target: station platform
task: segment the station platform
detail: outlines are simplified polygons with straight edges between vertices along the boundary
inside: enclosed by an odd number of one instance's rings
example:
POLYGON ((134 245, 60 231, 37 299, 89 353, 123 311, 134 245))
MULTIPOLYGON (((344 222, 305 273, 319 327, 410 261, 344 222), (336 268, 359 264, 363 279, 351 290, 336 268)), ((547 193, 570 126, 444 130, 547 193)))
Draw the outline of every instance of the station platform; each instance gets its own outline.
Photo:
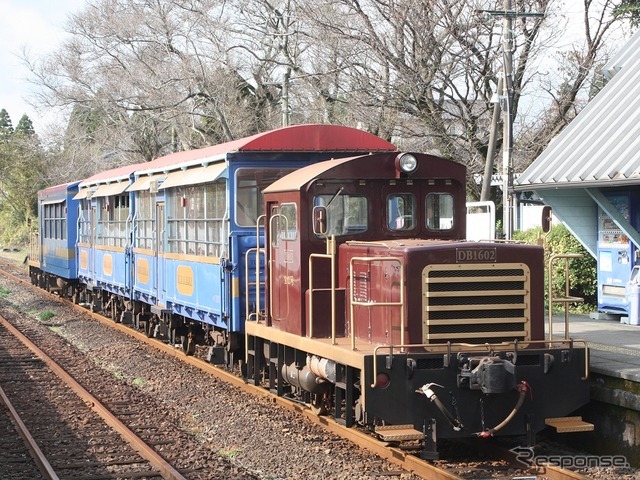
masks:
MULTIPOLYGON (((623 455, 631 466, 640 468, 640 326, 621 323, 620 318, 604 319, 596 313, 593 317, 589 315, 569 315, 569 333, 571 338, 586 340, 589 346, 590 362, 590 388, 591 402, 577 413, 586 421, 595 425, 595 431, 564 436, 562 441, 592 454, 607 455, 623 455)), ((564 330, 565 316, 561 314, 553 317, 553 328, 554 338, 564 338, 564 330)))
MULTIPOLYGON (((608 320, 592 318, 588 315, 580 315, 572 314, 569 318, 569 330, 571 338, 587 340, 590 350, 590 371, 594 374, 600 374, 605 376, 627 380, 640 384, 640 326, 622 323, 618 320, 608 320)), ((554 338, 564 338, 565 316, 561 314, 553 317, 554 338)))

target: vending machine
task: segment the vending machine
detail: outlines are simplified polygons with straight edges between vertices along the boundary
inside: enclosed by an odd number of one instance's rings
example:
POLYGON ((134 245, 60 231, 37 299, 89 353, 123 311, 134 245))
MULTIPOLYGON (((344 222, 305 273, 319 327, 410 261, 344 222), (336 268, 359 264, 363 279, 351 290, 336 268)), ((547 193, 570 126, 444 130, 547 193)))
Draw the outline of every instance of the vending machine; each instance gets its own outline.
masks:
MULTIPOLYGON (((625 296, 625 289, 635 262, 635 246, 609 215, 598 207, 597 275, 598 287, 598 310, 606 313, 627 315, 628 308, 625 296)), ((617 192, 605 194, 608 200, 627 221, 632 222, 631 211, 633 207, 631 192, 617 192)))

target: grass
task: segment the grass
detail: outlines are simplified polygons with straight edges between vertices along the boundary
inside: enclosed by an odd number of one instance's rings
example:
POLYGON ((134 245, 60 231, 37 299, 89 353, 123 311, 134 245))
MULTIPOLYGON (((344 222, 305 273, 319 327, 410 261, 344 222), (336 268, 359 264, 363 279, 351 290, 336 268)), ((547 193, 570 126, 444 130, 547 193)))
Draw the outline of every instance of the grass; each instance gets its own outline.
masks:
POLYGON ((11 292, 11 290, 5 287, 0 287, 0 298, 7 299, 9 295, 11 292))
POLYGON ((19 265, 22 265, 25 259, 28 255, 28 247, 17 248, 15 252, 13 248, 8 249, 11 251, 4 251, 0 248, 0 257, 15 263, 19 265))
POLYGON ((229 461, 233 462, 236 456, 240 451, 240 449, 236 448, 232 448, 228 449, 223 449, 219 451, 219 454, 224 457, 226 457, 229 461))
POLYGON ((54 312, 50 310, 46 310, 42 312, 38 315, 40 321, 44 322, 56 316, 55 312, 54 312))

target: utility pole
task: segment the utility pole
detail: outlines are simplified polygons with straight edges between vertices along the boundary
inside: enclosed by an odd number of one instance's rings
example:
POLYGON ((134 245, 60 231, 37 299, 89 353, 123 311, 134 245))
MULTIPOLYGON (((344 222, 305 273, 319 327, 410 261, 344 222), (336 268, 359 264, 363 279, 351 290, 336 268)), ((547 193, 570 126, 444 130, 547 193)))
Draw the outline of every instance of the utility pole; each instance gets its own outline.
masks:
MULTIPOLYGON (((503 21, 502 43, 503 55, 503 77, 498 87, 501 105, 503 118, 503 138, 502 151, 503 155, 502 166, 503 220, 503 231, 505 239, 511 239, 513 231, 513 205, 511 192, 513 185, 513 102, 514 98, 513 79, 513 53, 514 49, 512 24, 515 17, 542 17, 544 13, 524 13, 512 11, 512 0, 503 0, 504 11, 481 10, 487 14, 493 16, 501 16, 503 21)), ((490 144, 488 154, 487 165, 490 161, 492 170, 494 149, 490 144)), ((497 126, 497 120, 496 109, 494 109, 494 118, 491 135, 495 137, 497 126)), ((486 166, 482 192, 484 196, 488 166, 486 166)))
POLYGON ((480 201, 490 201, 493 169, 497 139, 498 125, 501 112, 501 108, 499 98, 503 89, 503 75, 499 79, 492 118, 489 142, 481 191, 480 201))
POLYGON ((282 126, 284 127, 289 126, 290 122, 289 107, 289 86, 291 74, 291 68, 287 68, 283 78, 282 87, 282 126))
POLYGON ((513 169, 512 164, 513 142, 513 46, 512 21, 512 15, 508 14, 511 10, 511 0, 504 0, 505 15, 503 17, 503 54, 504 60, 503 70, 504 74, 503 85, 503 93, 505 105, 503 113, 504 117, 503 122, 503 197, 503 231, 505 239, 511 239, 513 230, 512 225, 512 206, 510 190, 513 184, 513 169))

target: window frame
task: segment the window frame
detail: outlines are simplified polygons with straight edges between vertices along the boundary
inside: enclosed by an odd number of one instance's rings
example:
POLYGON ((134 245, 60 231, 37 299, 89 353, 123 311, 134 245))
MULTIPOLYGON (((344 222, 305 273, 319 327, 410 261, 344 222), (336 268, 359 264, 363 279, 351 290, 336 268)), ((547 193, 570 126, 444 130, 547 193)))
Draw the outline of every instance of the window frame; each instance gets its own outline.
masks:
MULTIPOLYGON (((367 233, 371 227, 371 222, 369 216, 369 208, 370 200, 369 195, 357 192, 351 193, 338 190, 338 193, 322 192, 316 193, 313 197, 312 207, 323 206, 329 205, 327 209, 327 229, 326 236, 344 237, 361 235, 367 233), (356 218, 358 223, 351 224, 347 221, 351 218, 356 218), (357 210, 358 216, 349 215, 350 210, 357 210), (363 202, 359 205, 352 203, 355 198, 363 202), (336 217, 332 210, 342 212, 341 216, 336 217), (364 220, 364 224, 359 223, 364 220)), ((316 235, 317 239, 325 236, 316 235)), ((310 218, 314 217, 310 214, 310 218)))
POLYGON ((417 199, 415 194, 410 192, 395 192, 387 194, 386 200, 386 227, 393 232, 406 232, 415 230, 419 223, 419 214, 417 206, 417 199), (406 200, 411 199, 410 210, 411 214, 405 214, 406 210, 406 200), (395 204, 398 200, 402 200, 402 204, 403 211, 400 215, 400 205, 395 204), (411 219, 411 224, 405 226, 405 219, 411 219), (400 225, 400 220, 403 223, 400 225))
POLYGON ((428 230, 435 232, 445 232, 453 230, 456 223, 455 212, 455 197, 451 192, 442 191, 438 192, 429 192, 425 198, 425 225, 428 230), (435 217, 435 209, 431 208, 432 215, 430 212, 429 200, 433 198, 439 198, 437 207, 439 215, 435 217), (450 218, 442 215, 444 213, 450 213, 451 223, 448 227, 441 227, 444 218, 450 218), (441 198, 450 198, 448 206, 442 206, 441 198), (443 208, 450 208, 450 212, 445 212, 443 208), (436 220, 440 224, 439 228, 435 224, 436 220))

